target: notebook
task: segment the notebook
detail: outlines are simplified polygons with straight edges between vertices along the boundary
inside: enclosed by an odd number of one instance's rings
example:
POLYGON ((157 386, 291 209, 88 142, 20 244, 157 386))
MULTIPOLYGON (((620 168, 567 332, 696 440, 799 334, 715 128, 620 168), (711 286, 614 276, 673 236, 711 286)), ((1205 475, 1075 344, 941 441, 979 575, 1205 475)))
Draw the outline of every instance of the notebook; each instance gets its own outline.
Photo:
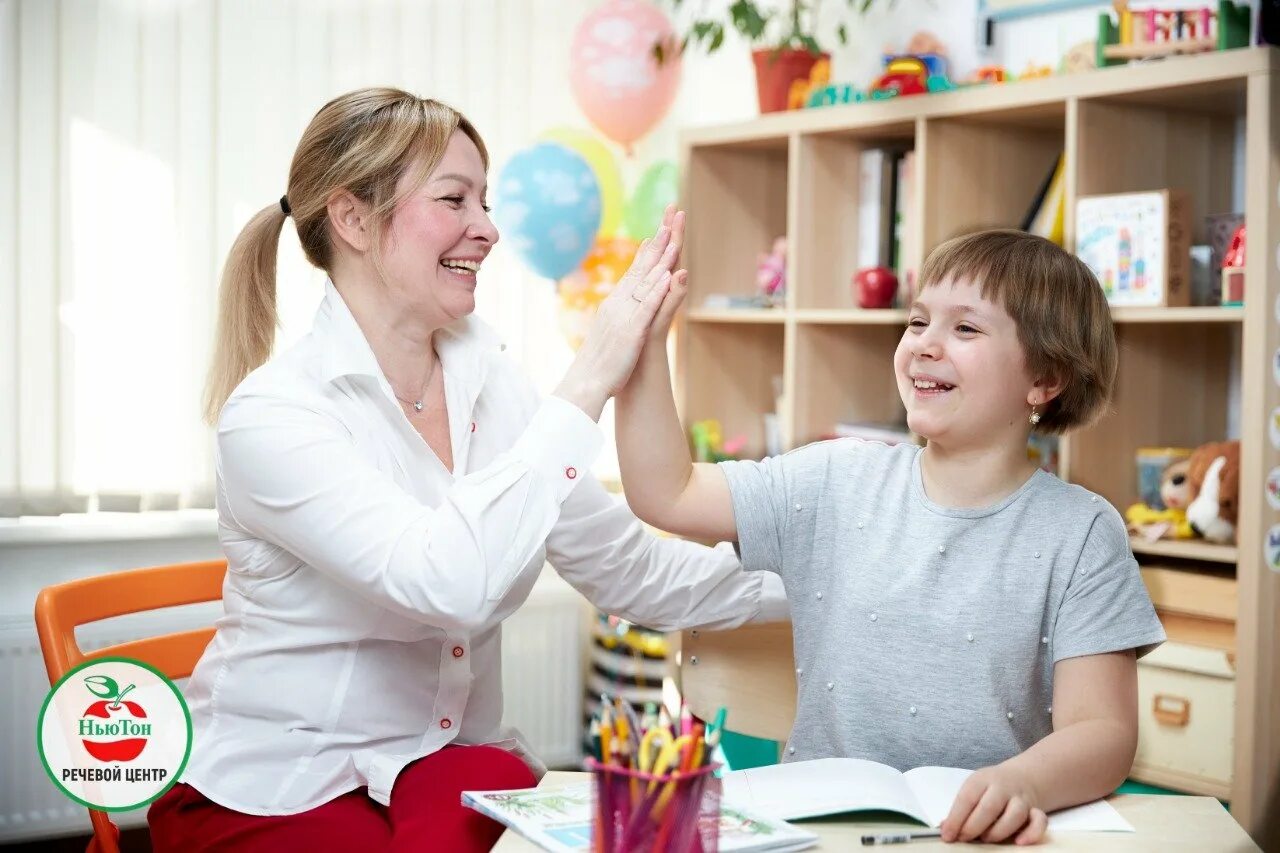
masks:
MULTIPOLYGON (((827 758, 787 763, 726 773, 722 781, 723 801, 771 818, 789 820, 863 810, 882 810, 901 813, 935 828, 945 819, 963 783, 973 771, 953 768, 923 767, 904 772, 876 762, 850 758, 827 758)), ((1049 814, 1049 831, 1091 831, 1134 832, 1133 827, 1107 802, 1101 800, 1049 814)))
MULTIPOLYGON (((556 788, 537 788, 494 791, 467 791, 462 793, 462 804, 498 821, 528 840, 553 853, 574 853, 590 850, 593 791, 592 782, 587 782, 556 788)), ((727 853, 788 853, 814 846, 819 840, 814 833, 721 801, 718 849, 727 853)))

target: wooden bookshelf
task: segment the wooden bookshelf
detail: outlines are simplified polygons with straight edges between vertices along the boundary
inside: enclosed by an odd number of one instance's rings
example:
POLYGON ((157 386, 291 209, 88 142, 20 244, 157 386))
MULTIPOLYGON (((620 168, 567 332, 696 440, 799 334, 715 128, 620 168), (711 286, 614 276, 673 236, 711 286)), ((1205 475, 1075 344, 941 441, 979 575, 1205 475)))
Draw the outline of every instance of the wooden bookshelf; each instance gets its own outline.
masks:
POLYGON ((837 421, 896 421, 901 411, 890 362, 907 317, 903 310, 861 311, 854 302, 850 282, 858 258, 859 153, 870 146, 915 150, 914 216, 903 240, 905 267, 918 270, 927 252, 947 237, 981 228, 1016 226, 1058 153, 1065 153, 1066 243, 1074 246, 1074 205, 1081 195, 1183 187, 1193 200, 1193 243, 1205 242, 1204 215, 1231 211, 1233 178, 1243 173, 1250 246, 1245 307, 1118 308, 1113 311, 1121 352, 1119 384, 1110 412, 1097 424, 1062 437, 1061 476, 1090 488, 1122 509, 1137 498, 1133 452, 1139 446, 1194 445, 1226 436, 1229 422, 1240 426, 1242 464, 1238 548, 1199 542, 1134 543, 1140 563, 1232 573, 1238 600, 1231 637, 1237 672, 1233 753, 1232 812, 1255 834, 1280 781, 1280 574, 1267 569, 1262 543, 1279 518, 1264 499, 1264 478, 1280 459, 1267 437, 1267 419, 1280 401, 1270 362, 1280 343, 1280 270, 1280 54, 1270 48, 1244 48, 1076 75, 764 116, 747 122, 687 130, 681 141, 682 192, 690 223, 685 258, 691 274, 690 306, 678 328, 677 393, 685 420, 719 417, 727 435, 747 434, 749 456, 763 454, 762 413, 775 410, 774 376, 782 386, 779 414, 785 447, 796 447, 829 432, 837 421), (701 307, 708 294, 753 295, 756 257, 783 233, 789 240, 787 303, 774 310, 708 311, 701 307))

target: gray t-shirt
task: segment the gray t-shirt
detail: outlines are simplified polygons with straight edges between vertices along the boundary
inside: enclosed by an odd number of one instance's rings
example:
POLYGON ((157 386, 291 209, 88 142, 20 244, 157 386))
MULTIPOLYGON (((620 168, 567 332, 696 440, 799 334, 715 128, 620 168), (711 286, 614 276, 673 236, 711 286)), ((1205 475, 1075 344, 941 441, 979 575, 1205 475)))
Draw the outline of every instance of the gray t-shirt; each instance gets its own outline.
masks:
POLYGON ((797 716, 783 760, 846 756, 875 760, 903 770, 926 765, 975 768, 996 764, 1020 753, 1051 732, 1053 664, 1065 658, 1130 649, 1144 655, 1165 638, 1131 552, 1124 524, 1110 503, 1040 470, 1000 504, 981 509, 952 509, 930 502, 922 485, 918 447, 843 439, 816 443, 761 462, 722 462, 731 493, 744 567, 778 572, 791 603, 798 686, 797 716))

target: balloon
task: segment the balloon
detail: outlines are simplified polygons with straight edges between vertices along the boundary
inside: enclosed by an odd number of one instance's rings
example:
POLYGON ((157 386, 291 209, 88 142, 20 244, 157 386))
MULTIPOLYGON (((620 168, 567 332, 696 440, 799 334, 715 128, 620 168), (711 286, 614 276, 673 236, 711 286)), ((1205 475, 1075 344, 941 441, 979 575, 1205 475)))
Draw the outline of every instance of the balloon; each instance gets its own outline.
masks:
POLYGON ((622 178, 612 151, 597 137, 589 132, 567 127, 558 127, 545 132, 540 136, 542 140, 558 143, 576 152, 586 160, 594 174, 600 189, 601 201, 601 220, 597 236, 605 238, 614 236, 622 222, 624 202, 624 191, 622 178))
POLYGON ((580 155, 558 144, 545 142, 517 152, 504 166, 498 180, 494 206, 496 222, 522 259, 534 272, 551 279, 558 279, 575 269, 590 250, 600 222, 600 190, 590 166, 580 155))
POLYGON ((608 0, 583 19, 575 32, 570 54, 570 85, 576 101, 587 117, 604 135, 624 146, 630 152, 631 144, 648 132, 664 116, 674 99, 680 76, 680 60, 671 23, 663 12, 647 0, 608 0), (653 52, 656 44, 665 45, 664 60, 660 65, 653 52))
POLYGON ((558 290, 560 328, 574 350, 580 347, 600 303, 609 295, 630 266, 638 247, 636 242, 623 238, 597 240, 580 267, 561 281, 558 290))
POLYGON ((642 176, 628 203, 625 214, 626 231, 629 236, 639 239, 653 234, 661 224, 666 206, 677 201, 678 191, 678 169, 671 161, 661 161, 649 167, 642 176))

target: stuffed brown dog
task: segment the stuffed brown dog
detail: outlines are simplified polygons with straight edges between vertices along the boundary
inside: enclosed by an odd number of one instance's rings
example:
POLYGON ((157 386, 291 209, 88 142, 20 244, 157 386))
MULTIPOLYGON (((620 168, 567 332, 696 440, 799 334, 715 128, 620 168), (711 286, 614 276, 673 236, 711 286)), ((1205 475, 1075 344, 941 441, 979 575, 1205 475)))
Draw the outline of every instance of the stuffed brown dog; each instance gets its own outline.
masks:
POLYGON ((1187 516, 1194 530, 1206 540, 1221 543, 1234 543, 1237 522, 1240 462, 1240 441, 1209 442, 1197 448, 1189 459, 1189 476, 1192 500, 1187 509, 1187 516))

